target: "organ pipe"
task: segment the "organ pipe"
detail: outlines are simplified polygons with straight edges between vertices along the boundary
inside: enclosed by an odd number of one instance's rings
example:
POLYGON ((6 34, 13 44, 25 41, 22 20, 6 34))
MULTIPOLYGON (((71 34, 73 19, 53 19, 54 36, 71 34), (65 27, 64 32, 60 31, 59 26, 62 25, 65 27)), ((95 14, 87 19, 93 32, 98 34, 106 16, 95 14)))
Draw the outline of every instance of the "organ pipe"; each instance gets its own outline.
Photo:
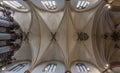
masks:
POLYGON ((15 59, 13 56, 14 56, 15 51, 19 50, 20 46, 20 44, 17 40, 23 41, 21 40, 22 36, 22 32, 19 25, 14 19, 11 15, 12 12, 11 11, 9 7, 7 7, 1 6, 0 8, 0 12, 4 13, 0 15, 0 67, 4 66, 13 62, 15 59))

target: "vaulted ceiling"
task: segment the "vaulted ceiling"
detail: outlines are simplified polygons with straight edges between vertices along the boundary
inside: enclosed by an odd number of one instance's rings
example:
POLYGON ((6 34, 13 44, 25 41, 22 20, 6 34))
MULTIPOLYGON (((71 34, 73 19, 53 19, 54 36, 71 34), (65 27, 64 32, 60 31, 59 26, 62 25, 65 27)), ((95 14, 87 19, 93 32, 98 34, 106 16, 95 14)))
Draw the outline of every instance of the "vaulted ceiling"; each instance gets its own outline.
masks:
POLYGON ((113 3, 111 3, 112 8, 110 9, 106 7, 106 1, 98 0, 88 0, 90 3, 88 7, 84 9, 78 9, 77 10, 76 5, 79 0, 73 0, 69 1, 61 0, 53 0, 55 1, 57 5, 57 9, 53 10, 46 9, 43 5, 42 6, 41 0, 26 0, 25 2, 21 0, 17 0, 23 5, 28 8, 28 12, 24 11, 17 10, 14 15, 14 17, 19 24, 20 24, 22 29, 25 33, 28 38, 26 39, 25 40, 21 48, 21 50, 16 53, 15 56, 18 60, 23 60, 27 59, 31 60, 32 64, 30 68, 31 71, 33 69, 42 62, 54 60, 60 61, 65 64, 66 68, 69 69, 72 63, 76 61, 87 61, 97 66, 101 69, 104 69, 105 64, 111 64, 115 62, 119 62, 120 60, 120 50, 119 52, 120 46, 120 20, 119 22, 120 16, 120 12, 119 14, 120 6, 120 1, 118 0, 113 1, 113 3), (26 55, 21 57, 20 56, 20 55, 26 55))

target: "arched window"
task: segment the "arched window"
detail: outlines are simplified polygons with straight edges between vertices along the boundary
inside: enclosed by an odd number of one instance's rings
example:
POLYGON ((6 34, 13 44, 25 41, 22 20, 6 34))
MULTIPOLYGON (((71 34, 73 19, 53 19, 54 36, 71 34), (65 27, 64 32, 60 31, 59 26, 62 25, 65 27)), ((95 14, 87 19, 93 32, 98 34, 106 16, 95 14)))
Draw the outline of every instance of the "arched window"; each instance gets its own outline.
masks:
POLYGON ((84 9, 91 3, 89 1, 85 0, 79 0, 76 6, 77 9, 84 9))
POLYGON ((86 62, 75 62, 71 67, 71 72, 74 73, 101 73, 98 68, 94 65, 90 63, 86 62))
POLYGON ((23 9, 25 9, 25 7, 21 4, 19 2, 12 0, 14 1, 11 0, 9 1, 2 1, 5 3, 14 8, 23 9))
POLYGON ((32 72, 33 73, 65 73, 65 68, 64 64, 60 63, 62 62, 53 61, 49 61, 51 62, 46 62, 41 64, 35 68, 32 72))
POLYGON ((101 1, 103 0, 71 0, 71 4, 72 8, 76 10, 77 11, 82 11, 91 9, 97 6, 100 2, 101 1))
POLYGON ((25 71, 29 68, 30 62, 26 61, 22 62, 19 62, 9 67, 4 71, 7 72, 14 72, 21 73, 25 71))
POLYGON ((31 0, 34 5, 38 8, 43 10, 53 12, 58 11, 64 8, 65 4, 65 0, 31 0))
POLYGON ((8 6, 13 9, 18 11, 27 12, 29 11, 29 6, 22 0, 4 0, 2 1, 3 3, 2 4, 6 6, 8 6))
POLYGON ((28 63, 21 63, 23 64, 19 64, 12 67, 7 70, 7 71, 16 72, 17 72, 24 68, 28 63))
POLYGON ((48 64, 43 70, 43 72, 55 72, 57 65, 58 64, 50 63, 52 64, 48 64))
POLYGON ((76 65, 77 71, 80 72, 89 72, 90 69, 83 63, 79 63, 77 64, 76 65))
POLYGON ((53 10, 57 8, 56 3, 56 1, 41 1, 41 2, 46 9, 48 9, 53 10))

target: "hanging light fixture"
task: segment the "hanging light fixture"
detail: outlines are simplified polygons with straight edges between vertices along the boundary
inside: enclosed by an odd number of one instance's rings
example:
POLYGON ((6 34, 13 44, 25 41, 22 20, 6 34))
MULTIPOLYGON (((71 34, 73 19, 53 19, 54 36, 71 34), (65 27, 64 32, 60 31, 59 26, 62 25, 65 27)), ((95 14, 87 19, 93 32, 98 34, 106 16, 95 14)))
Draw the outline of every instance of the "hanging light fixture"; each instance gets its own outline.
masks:
POLYGON ((108 9, 111 9, 112 6, 111 5, 114 0, 106 0, 104 1, 108 3, 105 5, 108 9))
POLYGON ((111 5, 109 4, 104 5, 109 9, 111 9, 111 5))
POLYGON ((6 68, 7 67, 2 67, 1 69, 3 72, 6 68))
POLYGON ((109 69, 110 65, 108 64, 106 64, 105 67, 105 69, 109 69))
POLYGON ((3 5, 3 2, 0 2, 0 5, 3 5))

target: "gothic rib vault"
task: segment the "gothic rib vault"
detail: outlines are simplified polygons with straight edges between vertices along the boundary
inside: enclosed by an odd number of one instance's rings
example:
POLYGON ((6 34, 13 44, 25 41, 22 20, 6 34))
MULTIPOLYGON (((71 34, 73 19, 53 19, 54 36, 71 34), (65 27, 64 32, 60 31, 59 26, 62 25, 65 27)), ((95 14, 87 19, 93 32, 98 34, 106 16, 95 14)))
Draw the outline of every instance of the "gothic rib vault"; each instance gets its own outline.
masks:
POLYGON ((61 63, 64 64, 65 70, 66 71, 70 71, 72 67, 73 64, 77 62, 83 62, 89 63, 97 68, 99 72, 109 73, 109 71, 107 72, 106 65, 108 64, 111 66, 108 69, 112 70, 113 67, 113 73, 115 72, 114 69, 115 67, 119 67, 119 63, 120 59, 119 57, 120 39, 120 24, 119 20, 120 16, 119 11, 119 1, 117 0, 113 2, 113 9, 110 10, 105 6, 107 2, 106 1, 101 1, 92 7, 87 10, 80 11, 75 9, 71 2, 75 2, 73 0, 69 1, 63 1, 63 0, 60 2, 64 2, 64 6, 60 6, 60 8, 58 7, 60 9, 53 11, 54 12, 38 7, 40 6, 35 4, 38 0, 36 2, 33 0, 27 0, 26 3, 29 6, 30 10, 29 12, 18 12, 16 11, 14 15, 15 20, 19 23, 21 27, 24 32, 26 37, 22 44, 21 49, 14 54, 15 58, 19 61, 29 60, 31 63, 30 67, 28 68, 28 72, 35 73, 34 69, 36 69, 40 65, 47 62, 56 61, 61 63))

